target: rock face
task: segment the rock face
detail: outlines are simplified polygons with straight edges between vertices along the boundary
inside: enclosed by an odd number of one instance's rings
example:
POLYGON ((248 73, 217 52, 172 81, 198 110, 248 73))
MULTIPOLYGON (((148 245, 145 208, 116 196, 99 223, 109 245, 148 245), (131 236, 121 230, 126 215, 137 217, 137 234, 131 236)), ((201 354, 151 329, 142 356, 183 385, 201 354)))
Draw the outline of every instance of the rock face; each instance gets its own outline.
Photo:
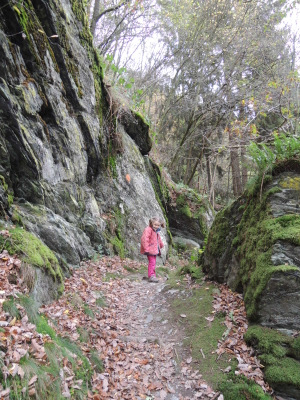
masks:
MULTIPOLYGON (((268 177, 261 193, 260 188, 260 183, 250 192, 246 193, 229 207, 218 214, 209 233, 208 241, 204 256, 204 268, 210 277, 228 284, 233 290, 243 292, 248 318, 258 324, 265 329, 251 344, 262 343, 260 351, 267 352, 267 346, 262 344, 272 337, 274 330, 290 336, 298 333, 300 329, 300 209, 299 205, 300 191, 300 162, 294 164, 290 171, 282 172, 274 171, 272 177, 268 177)), ((266 366, 266 377, 270 383, 283 397, 293 399, 300 399, 300 385, 292 378, 300 373, 298 342, 290 344, 293 351, 288 351, 281 337, 278 342, 283 343, 281 352, 265 355, 263 362, 266 366), (277 373, 276 361, 280 365, 286 365, 284 374, 277 373)))
POLYGON ((204 266, 209 275, 219 281, 228 283, 232 289, 244 291, 248 316, 266 326, 274 328, 300 330, 300 324, 300 226, 300 210, 299 206, 300 186, 300 175, 296 172, 290 171, 274 176, 269 184, 265 185, 262 195, 258 192, 253 195, 246 194, 236 201, 233 205, 219 213, 212 227, 204 257, 204 266))
MULTIPOLYGON (((109 97, 103 83, 100 58, 92 45, 92 39, 81 0, 51 0, 44 2, 37 0, 27 0, 18 4, 10 0, 0 10, 0 200, 1 204, 0 215, 12 214, 13 222, 20 223, 32 232, 53 251, 64 268, 66 263, 77 266, 82 259, 91 257, 95 252, 105 253, 116 252, 124 256, 139 257, 139 239, 151 216, 157 215, 163 218, 163 213, 158 203, 142 157, 151 147, 148 125, 137 115, 130 111, 123 111, 124 120, 117 122, 110 111, 109 97)), ((165 244, 164 258, 167 251, 167 235, 165 230, 162 234, 165 244)))

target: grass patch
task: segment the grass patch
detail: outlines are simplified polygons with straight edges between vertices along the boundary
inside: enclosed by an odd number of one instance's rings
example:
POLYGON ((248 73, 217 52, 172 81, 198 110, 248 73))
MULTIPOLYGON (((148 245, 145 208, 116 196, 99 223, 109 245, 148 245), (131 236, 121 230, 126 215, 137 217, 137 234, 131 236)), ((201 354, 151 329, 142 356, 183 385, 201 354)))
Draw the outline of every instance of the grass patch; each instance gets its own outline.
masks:
MULTIPOLYGON (((208 322, 205 317, 211 316, 214 286, 209 284, 193 290, 188 298, 181 296, 173 301, 171 306, 172 310, 173 318, 184 324, 186 336, 184 345, 190 348, 195 366, 200 372, 205 380, 209 382, 216 390, 220 382, 226 382, 227 376, 222 370, 230 365, 234 369, 237 362, 235 359, 230 359, 228 355, 224 354, 218 361, 217 356, 214 352, 216 351, 218 342, 225 331, 224 316, 220 314, 216 316, 212 323, 208 322), (185 314, 186 318, 181 318, 179 314, 185 314), (203 358, 202 352, 206 356, 203 358)), ((176 275, 177 281, 176 285, 178 288, 178 275, 176 275)))
MULTIPOLYGON (((193 360, 193 367, 198 370, 203 375, 203 379, 209 383, 215 390, 223 393, 225 400, 238 400, 242 399, 255 400, 264 400, 271 399, 271 396, 265 394, 259 385, 243 376, 235 376, 235 371, 237 364, 237 359, 224 352, 219 359, 215 352, 218 344, 226 330, 224 322, 226 314, 222 313, 215 314, 214 322, 209 322, 204 318, 211 316, 213 296, 217 289, 212 283, 205 283, 200 288, 192 289, 189 296, 185 296, 186 291, 172 302, 171 309, 173 319, 184 325, 186 336, 184 342, 184 346, 190 349, 193 360), (228 373, 223 372, 229 365, 232 371, 228 373), (184 318, 180 317, 181 313, 187 316, 184 318)), ((181 290, 184 288, 183 281, 185 274, 189 272, 190 266, 183 267, 170 274, 170 280, 171 285, 168 285, 168 289, 175 287, 181 290)))
POLYGON ((97 296, 96 301, 96 303, 95 303, 97 307, 104 308, 102 307, 107 307, 107 304, 106 299, 102 292, 97 291, 96 293, 95 291, 96 298, 97 296))
POLYGON ((165 267, 161 266, 157 267, 156 268, 156 275, 164 277, 169 275, 169 269, 165 267))
POLYGON ((93 319, 95 316, 94 312, 93 311, 89 306, 89 305, 85 303, 84 305, 83 303, 83 309, 85 314, 91 318, 93 319))
POLYGON ((79 339, 81 343, 88 343, 89 341, 89 331, 86 329, 81 327, 77 327, 77 331, 79 335, 79 339))
POLYGON ((103 363, 96 351, 92 351, 90 355, 90 359, 93 364, 94 368, 96 371, 96 372, 100 373, 104 371, 104 368, 103 363))
POLYGON ((22 318, 18 309, 14 298, 12 297, 9 298, 9 299, 4 302, 2 306, 4 311, 10 314, 11 317, 18 319, 22 318))

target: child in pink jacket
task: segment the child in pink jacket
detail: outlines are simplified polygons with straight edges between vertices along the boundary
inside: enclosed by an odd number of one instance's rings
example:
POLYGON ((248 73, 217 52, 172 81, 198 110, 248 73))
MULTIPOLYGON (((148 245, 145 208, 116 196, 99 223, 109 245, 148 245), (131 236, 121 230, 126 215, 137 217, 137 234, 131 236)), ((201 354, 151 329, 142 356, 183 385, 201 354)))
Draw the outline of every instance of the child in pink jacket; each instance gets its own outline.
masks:
POLYGON ((160 228, 165 226, 157 217, 149 219, 149 226, 145 228, 141 238, 141 254, 147 255, 148 259, 148 276, 149 282, 158 282, 155 271, 156 265, 156 256, 161 254, 160 250, 164 245, 159 234, 160 228))

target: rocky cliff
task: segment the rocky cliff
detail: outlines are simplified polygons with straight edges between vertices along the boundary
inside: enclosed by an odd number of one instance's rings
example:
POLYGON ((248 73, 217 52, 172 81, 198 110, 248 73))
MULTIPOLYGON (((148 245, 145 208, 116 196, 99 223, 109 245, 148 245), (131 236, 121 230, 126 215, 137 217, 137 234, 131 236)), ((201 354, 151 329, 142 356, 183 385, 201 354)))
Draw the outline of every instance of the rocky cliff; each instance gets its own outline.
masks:
MULTIPOLYGON (((93 47, 87 19, 81 0, 27 0, 20 2, 9 0, 0 9, 0 195, 2 222, 1 248, 7 247, 12 251, 22 250, 31 264, 47 271, 45 276, 36 281, 39 287, 48 287, 44 280, 54 279, 59 286, 62 282, 61 269, 68 270, 68 265, 78 265, 81 260, 99 253, 117 252, 122 256, 140 257, 138 244, 142 232, 152 215, 164 217, 145 166, 145 156, 151 149, 149 127, 141 117, 129 110, 121 109, 103 84, 101 60, 93 47), (22 243, 20 228, 35 234, 26 238, 26 244, 22 243), (29 253, 30 238, 38 238, 38 242, 29 253), (41 256, 40 264, 33 258, 34 253, 41 256)), ((37 295, 39 302, 48 301, 48 289, 37 295)), ((166 244, 163 256, 165 258, 167 250, 167 234, 164 230, 163 235, 166 244)))
POLYGON ((300 399, 300 359, 299 355, 300 305, 300 210, 299 206, 300 190, 300 163, 295 159, 274 167, 272 176, 264 177, 264 184, 259 180, 242 196, 230 206, 218 214, 209 234, 207 246, 204 255, 204 268, 210 277, 228 284, 230 288, 243 293, 248 317, 253 325, 249 328, 246 338, 248 342, 257 347, 265 370, 266 378, 282 397, 289 399, 300 399))

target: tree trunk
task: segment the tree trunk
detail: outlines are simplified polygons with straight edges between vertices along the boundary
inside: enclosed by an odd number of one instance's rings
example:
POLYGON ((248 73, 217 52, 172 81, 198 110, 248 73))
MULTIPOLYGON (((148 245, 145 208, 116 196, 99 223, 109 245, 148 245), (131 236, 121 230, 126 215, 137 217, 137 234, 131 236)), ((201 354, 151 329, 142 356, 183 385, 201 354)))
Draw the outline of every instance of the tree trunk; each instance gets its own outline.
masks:
POLYGON ((207 153, 205 154, 206 158, 206 162, 207 178, 208 188, 207 193, 209 194, 211 190, 211 184, 212 186, 211 177, 210 163, 209 154, 207 153))
POLYGON ((231 164, 232 174, 233 192, 236 197, 242 194, 242 185, 240 169, 240 165, 239 154, 237 146, 237 144, 233 141, 233 137, 231 131, 229 134, 230 154, 231 164))
POLYGON ((93 37, 95 37, 96 28, 97 20, 97 19, 100 13, 100 0, 95 0, 94 8, 92 17, 91 22, 91 27, 90 27, 93 37))
POLYGON ((244 190, 248 180, 248 172, 246 156, 246 141, 243 141, 241 144, 241 155, 242 173, 242 190, 244 190))

